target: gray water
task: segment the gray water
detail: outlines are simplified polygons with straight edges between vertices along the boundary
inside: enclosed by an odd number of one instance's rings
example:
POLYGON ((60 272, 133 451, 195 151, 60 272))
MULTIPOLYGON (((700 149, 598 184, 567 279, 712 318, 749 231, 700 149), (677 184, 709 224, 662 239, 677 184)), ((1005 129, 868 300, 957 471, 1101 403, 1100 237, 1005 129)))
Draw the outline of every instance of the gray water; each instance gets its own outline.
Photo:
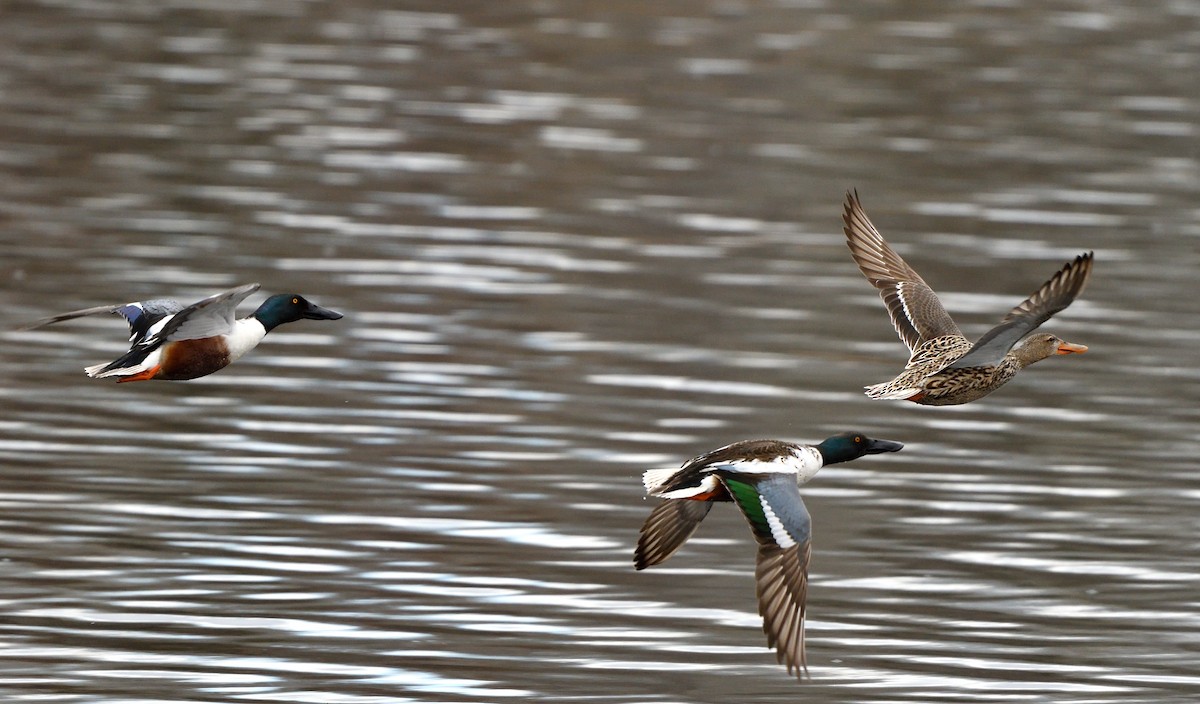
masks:
POLYGON ((76 307, 168 296, 187 302, 251 280, 347 313, 342 321, 289 324, 231 368, 195 382, 110 385, 80 371, 123 352, 124 325, 108 316, 0 336, 0 697, 3 702, 674 702, 1191 702, 1200 696, 1200 482, 1197 478, 1200 224, 1200 10, 1186 2, 461 2, 28 1, 0 7, 0 328, 76 307), (907 443, 905 451, 826 468, 804 491, 815 533, 808 620, 810 682, 790 678, 765 646, 753 590, 754 543, 737 511, 721 506, 668 564, 638 574, 630 562, 637 531, 648 510, 639 475, 741 438, 776 437, 812 443, 847 427, 907 443), (984 401, 949 409, 870 401, 859 390, 900 370, 906 353, 841 240, 841 198, 856 187, 876 224, 937 290, 969 336, 978 335, 1079 251, 1096 250, 1096 273, 1082 298, 1045 327, 1092 351, 1045 361, 984 401))

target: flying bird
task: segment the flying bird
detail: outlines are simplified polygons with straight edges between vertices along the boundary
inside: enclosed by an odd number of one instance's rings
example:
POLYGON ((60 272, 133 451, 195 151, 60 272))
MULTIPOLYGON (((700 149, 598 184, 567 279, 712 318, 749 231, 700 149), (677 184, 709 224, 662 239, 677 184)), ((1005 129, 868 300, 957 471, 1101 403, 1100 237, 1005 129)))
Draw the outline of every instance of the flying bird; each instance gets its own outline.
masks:
POLYGON ((638 571, 665 561, 683 545, 717 501, 734 502, 746 518, 758 543, 756 578, 759 609, 769 647, 776 648, 778 661, 799 677, 807 673, 804 628, 809 563, 811 556, 811 519, 798 490, 824 466, 856 459, 865 455, 900 451, 902 443, 872 438, 856 431, 832 436, 814 446, 774 440, 751 440, 736 442, 690 460, 679 469, 653 469, 644 473, 643 482, 649 495, 667 499, 653 510, 641 529, 633 561, 638 571))
POLYGON ((902 399, 925 405, 957 405, 983 398, 1013 378, 1022 369, 1050 356, 1086 352, 1087 346, 1067 342, 1050 333, 1029 334, 1072 303, 1083 290, 1092 272, 1093 252, 1085 252, 1066 264, 1035 292, 1008 313, 1004 319, 972 344, 961 332, 929 285, 893 250, 867 216, 856 193, 847 193, 843 217, 846 241, 862 273, 878 289, 901 340, 908 346, 911 356, 903 372, 890 381, 865 387, 867 396, 876 399, 902 399))
POLYGON ((280 294, 269 297, 249 316, 235 320, 235 310, 241 302, 261 286, 257 283, 251 283, 219 293, 185 307, 173 300, 159 299, 76 310, 36 321, 19 329, 28 330, 85 316, 107 313, 120 315, 129 323, 131 350, 112 362, 85 367, 85 373, 94 378, 115 377, 119 383, 154 379, 185 380, 206 376, 227 366, 258 345, 267 334, 279 325, 304 319, 325 320, 341 319, 342 314, 316 305, 297 294, 280 294))

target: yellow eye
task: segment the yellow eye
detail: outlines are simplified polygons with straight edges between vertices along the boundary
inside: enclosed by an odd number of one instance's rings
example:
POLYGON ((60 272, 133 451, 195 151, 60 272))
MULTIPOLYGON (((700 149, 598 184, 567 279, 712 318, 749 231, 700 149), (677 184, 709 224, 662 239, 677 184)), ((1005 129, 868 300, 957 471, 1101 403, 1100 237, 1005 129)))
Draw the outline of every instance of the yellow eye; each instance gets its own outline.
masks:
POLYGON ((857 445, 863 442, 863 440, 861 436, 855 436, 854 441, 857 445))
POLYGON ((292 300, 292 304, 297 304, 299 303, 299 299, 296 297, 295 296, 292 300))

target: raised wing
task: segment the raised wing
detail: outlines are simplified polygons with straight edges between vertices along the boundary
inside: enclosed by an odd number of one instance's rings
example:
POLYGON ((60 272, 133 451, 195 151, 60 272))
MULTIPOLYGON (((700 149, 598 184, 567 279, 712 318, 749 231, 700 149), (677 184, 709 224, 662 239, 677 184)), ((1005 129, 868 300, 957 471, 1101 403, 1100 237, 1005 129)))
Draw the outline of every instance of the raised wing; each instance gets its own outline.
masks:
POLYGON ((658 504, 642 526, 634 558, 636 569, 641 570, 665 561, 685 543, 695 531, 712 506, 713 501, 682 499, 671 499, 658 504))
POLYGON ((800 496, 795 476, 781 474, 759 475, 734 475, 723 473, 719 477, 748 521, 759 544, 756 572, 759 611, 764 620, 763 626, 770 647, 776 648, 778 661, 786 665, 789 672, 802 676, 806 671, 804 626, 806 603, 808 566, 811 556, 811 518, 800 496))
POLYGON ((236 308, 246 298, 261 286, 257 283, 251 283, 210 296, 183 309, 170 318, 161 329, 153 335, 157 344, 171 341, 203 338, 226 334, 232 331, 235 319, 236 308))
POLYGON ((1009 312, 1002 322, 979 338, 968 353, 951 364, 949 368, 993 366, 999 363, 1017 342, 1056 314, 1070 305, 1083 290, 1090 276, 1093 262, 1093 252, 1085 252, 1066 264, 1028 298, 1009 312))
POLYGON ((856 192, 847 193, 843 214, 844 230, 852 255, 865 277, 878 289, 900 338, 912 352, 926 340, 945 335, 961 335, 959 328, 944 308, 934 291, 926 283, 885 240, 869 219, 859 200, 856 192))

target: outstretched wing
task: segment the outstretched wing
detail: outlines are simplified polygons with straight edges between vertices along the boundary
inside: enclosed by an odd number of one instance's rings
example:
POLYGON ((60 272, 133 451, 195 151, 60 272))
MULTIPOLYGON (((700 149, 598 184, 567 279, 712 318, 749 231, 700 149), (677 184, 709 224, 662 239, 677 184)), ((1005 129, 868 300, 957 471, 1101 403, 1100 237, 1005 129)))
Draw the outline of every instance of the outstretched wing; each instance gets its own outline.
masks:
POLYGON ((808 566, 811 559, 811 543, 806 542, 789 548, 761 546, 756 564, 756 580, 760 613, 764 620, 763 628, 768 640, 768 647, 776 647, 778 661, 786 665, 789 673, 800 677, 807 673, 805 645, 805 605, 807 593, 808 566))
POLYGON ((182 305, 173 300, 165 299, 148 300, 124 304, 100 306, 77 310, 41 319, 22 326, 18 330, 32 330, 56 323, 81 317, 108 313, 121 315, 130 326, 130 341, 133 342, 144 336, 156 322, 183 309, 182 305))
POLYGON ((713 502, 705 500, 669 499, 656 506, 641 528, 634 558, 636 569, 640 570, 663 562, 676 552, 692 535, 711 508, 713 502))
POLYGON ((801 498, 794 475, 778 474, 750 475, 721 473, 720 478, 748 521, 759 544, 756 577, 759 608, 769 646, 776 648, 778 661, 787 666, 788 672, 802 676, 807 671, 804 630, 808 568, 811 557, 811 518, 801 498))
POLYGON ((847 243, 857 264, 864 275, 879 291, 899 336, 912 352, 926 340, 947 335, 962 335, 959 329, 934 292, 911 266, 892 249, 869 219, 859 200, 856 192, 849 192, 846 197, 843 218, 847 243))
POLYGON ((951 364, 949 368, 992 366, 999 363, 1015 344, 1054 315, 1069 306, 1083 290, 1091 274, 1093 259, 1093 252, 1085 252, 1066 264, 1034 293, 1008 313, 1004 320, 977 340, 968 353, 951 364))

